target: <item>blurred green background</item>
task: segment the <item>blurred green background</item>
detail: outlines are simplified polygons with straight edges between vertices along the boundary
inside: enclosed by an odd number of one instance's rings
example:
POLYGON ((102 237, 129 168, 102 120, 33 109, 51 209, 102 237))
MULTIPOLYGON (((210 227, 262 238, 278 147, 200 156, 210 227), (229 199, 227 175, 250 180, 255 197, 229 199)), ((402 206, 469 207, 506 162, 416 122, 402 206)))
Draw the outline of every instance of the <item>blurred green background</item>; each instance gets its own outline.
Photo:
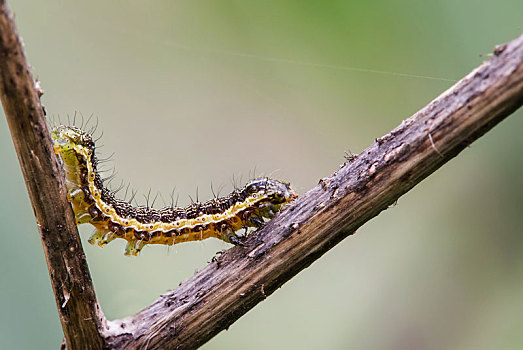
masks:
MULTIPOLYGON (((222 1, 40 1, 18 0, 10 2, 30 60, 46 94, 42 98, 50 118, 65 120, 76 111, 98 118, 102 158, 116 152, 106 169, 117 168, 116 184, 128 181, 139 194, 162 193, 167 200, 174 185, 184 206, 197 189, 202 200, 211 197, 210 184, 229 192, 232 177, 247 179, 253 171, 290 181, 301 195, 342 164, 344 151, 359 152, 429 102, 487 58, 479 56, 492 52, 494 45, 511 40, 523 31, 523 3, 519 1, 222 1)), ((519 349, 523 348, 523 184, 523 114, 521 109, 399 200, 398 205, 375 218, 206 345, 205 349, 519 349)), ((57 349, 62 337, 38 232, 5 119, 0 120, 1 163, 0 181, 2 237, 0 248, 0 337, 3 349, 57 349)), ((115 241, 103 249, 86 244, 92 229, 83 225, 82 236, 96 290, 106 316, 111 319, 133 314, 207 264, 216 252, 229 246, 214 239, 172 247, 146 247, 138 258, 123 257, 124 241, 115 241)))

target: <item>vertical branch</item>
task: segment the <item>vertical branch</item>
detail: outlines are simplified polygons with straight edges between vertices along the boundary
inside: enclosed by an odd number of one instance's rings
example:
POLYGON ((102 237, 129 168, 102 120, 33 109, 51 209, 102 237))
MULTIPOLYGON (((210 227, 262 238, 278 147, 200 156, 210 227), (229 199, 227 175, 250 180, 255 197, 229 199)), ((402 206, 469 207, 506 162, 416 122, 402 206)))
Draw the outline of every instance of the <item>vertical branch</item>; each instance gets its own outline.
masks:
POLYGON ((0 96, 32 205, 40 233, 59 315, 67 346, 72 349, 101 349, 104 345, 103 333, 106 322, 97 302, 87 264, 75 223, 73 210, 67 201, 61 168, 54 153, 43 107, 40 102, 41 91, 35 84, 26 59, 23 44, 16 30, 12 14, 4 0, 0 0, 0 96))

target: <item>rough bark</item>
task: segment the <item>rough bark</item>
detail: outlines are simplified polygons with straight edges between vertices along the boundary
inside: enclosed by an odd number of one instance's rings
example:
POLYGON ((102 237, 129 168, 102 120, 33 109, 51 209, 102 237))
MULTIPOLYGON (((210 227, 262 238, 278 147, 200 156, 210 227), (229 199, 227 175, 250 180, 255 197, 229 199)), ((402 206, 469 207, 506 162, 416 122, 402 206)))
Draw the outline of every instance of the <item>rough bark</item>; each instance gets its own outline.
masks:
POLYGON ((67 346, 71 349, 90 348, 138 349, 197 348, 227 327, 286 282, 366 222, 386 209, 402 195, 432 173, 522 105, 523 99, 523 36, 496 48, 491 58, 421 110, 358 155, 350 158, 341 168, 316 186, 246 240, 246 246, 231 248, 193 277, 134 316, 106 323, 97 303, 70 207, 67 203, 60 169, 53 151, 38 92, 27 66, 23 49, 4 1, 0 1, 0 94, 39 226, 67 346))
POLYGON ((523 35, 507 44, 497 47, 492 58, 473 71, 432 102, 358 155, 350 158, 338 171, 326 178, 266 225, 248 238, 245 247, 233 247, 175 290, 163 295, 154 303, 134 316, 112 322, 114 332, 109 341, 113 347, 131 349, 196 348, 227 327, 293 277, 366 222, 386 209, 400 197, 521 106, 523 99, 523 35))
POLYGON ((33 208, 42 242, 62 327, 68 347, 72 349, 102 349, 104 342, 103 332, 105 325, 105 319, 98 305, 71 207, 67 202, 62 170, 54 153, 43 107, 40 102, 41 91, 35 83, 26 60, 23 44, 17 33, 12 14, 3 0, 0 3, 0 96, 33 208))

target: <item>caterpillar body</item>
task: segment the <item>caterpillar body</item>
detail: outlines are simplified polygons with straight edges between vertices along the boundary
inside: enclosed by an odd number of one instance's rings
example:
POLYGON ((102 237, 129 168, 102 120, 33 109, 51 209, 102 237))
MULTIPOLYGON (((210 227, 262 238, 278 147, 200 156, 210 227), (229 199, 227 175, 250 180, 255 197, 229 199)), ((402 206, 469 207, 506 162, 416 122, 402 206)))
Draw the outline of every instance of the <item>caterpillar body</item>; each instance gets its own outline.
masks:
POLYGON ((91 135, 76 127, 60 125, 52 130, 55 153, 59 155, 63 163, 69 200, 73 208, 77 224, 90 223, 97 229, 88 241, 92 244, 97 244, 102 247, 116 238, 122 238, 128 241, 124 255, 137 255, 146 244, 172 245, 183 242, 199 240, 214 237, 233 244, 242 244, 235 232, 243 228, 260 227, 266 219, 271 219, 284 205, 298 197, 287 183, 265 177, 251 180, 243 187, 224 197, 218 197, 204 203, 196 202, 184 208, 173 206, 157 209, 146 206, 133 206, 126 201, 117 199, 113 193, 103 185, 103 181, 97 170, 98 159, 95 154, 95 144, 91 135))

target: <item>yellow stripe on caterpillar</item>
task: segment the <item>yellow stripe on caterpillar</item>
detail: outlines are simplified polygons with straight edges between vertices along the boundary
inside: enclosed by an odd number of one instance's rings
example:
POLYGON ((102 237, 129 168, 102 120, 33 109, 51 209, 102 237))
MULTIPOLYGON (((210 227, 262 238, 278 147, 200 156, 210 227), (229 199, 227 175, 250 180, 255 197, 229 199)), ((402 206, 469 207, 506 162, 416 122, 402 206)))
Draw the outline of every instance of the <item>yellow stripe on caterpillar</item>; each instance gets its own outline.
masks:
POLYGON ((88 242, 102 246, 117 238, 128 240, 125 255, 137 255, 146 244, 160 244, 171 245, 183 242, 199 240, 214 237, 235 244, 241 244, 235 232, 243 228, 260 227, 266 219, 271 219, 284 205, 298 197, 287 183, 265 177, 251 180, 243 187, 224 197, 215 198, 204 203, 196 202, 184 208, 171 206, 160 209, 143 206, 135 207, 125 201, 116 199, 114 194, 103 185, 103 181, 97 170, 98 161, 95 154, 95 145, 91 135, 75 127, 61 125, 52 130, 55 152, 59 155, 63 163, 69 199, 74 210, 77 224, 90 223, 97 229, 88 242))

